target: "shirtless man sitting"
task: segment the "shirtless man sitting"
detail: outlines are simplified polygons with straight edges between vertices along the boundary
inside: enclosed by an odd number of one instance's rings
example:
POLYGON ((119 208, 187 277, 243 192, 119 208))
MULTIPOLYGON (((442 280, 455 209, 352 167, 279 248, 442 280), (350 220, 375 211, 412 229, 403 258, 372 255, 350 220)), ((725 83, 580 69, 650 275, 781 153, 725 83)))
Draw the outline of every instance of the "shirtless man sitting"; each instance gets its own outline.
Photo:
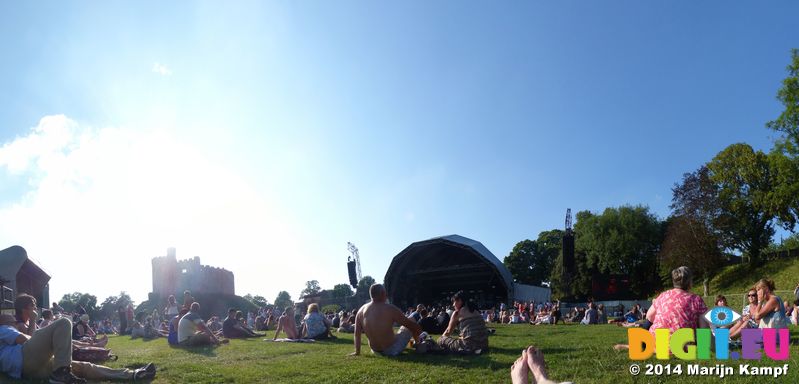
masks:
POLYGON ((393 305, 387 303, 387 294, 384 286, 380 284, 375 284, 370 287, 370 296, 372 301, 359 309, 355 321, 355 334, 354 341, 356 351, 350 355, 356 356, 360 354, 361 342, 361 336, 365 331, 369 345, 373 352, 382 354, 386 356, 398 356, 412 338, 418 342, 421 328, 418 324, 404 315, 400 309, 393 305), (394 335, 393 326, 395 322, 402 326, 398 332, 394 335))
POLYGON ((293 307, 289 306, 285 308, 284 313, 280 316, 275 334, 273 340, 276 340, 281 331, 285 332, 287 339, 299 339, 299 336, 296 323, 294 316, 294 312, 293 307))

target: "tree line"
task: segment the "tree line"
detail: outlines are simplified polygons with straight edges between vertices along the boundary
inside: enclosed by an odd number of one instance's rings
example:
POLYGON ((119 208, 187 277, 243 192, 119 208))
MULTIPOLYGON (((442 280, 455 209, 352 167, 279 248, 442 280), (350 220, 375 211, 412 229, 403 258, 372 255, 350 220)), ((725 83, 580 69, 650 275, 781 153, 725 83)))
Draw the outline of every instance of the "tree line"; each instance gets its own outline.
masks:
POLYGON ((626 206, 607 208, 601 214, 584 211, 576 213, 575 234, 575 272, 570 282, 562 281, 562 231, 557 229, 541 232, 536 240, 523 240, 517 244, 503 261, 517 282, 536 285, 550 285, 556 297, 566 292, 585 298, 590 296, 592 275, 597 274, 626 274, 632 276, 631 292, 640 297, 647 297, 663 287, 674 267, 688 265, 704 284, 705 295, 709 294, 707 283, 725 264, 733 260, 755 267, 762 264, 766 253, 799 246, 799 238, 794 232, 799 216, 799 50, 793 48, 787 75, 777 93, 777 99, 785 108, 777 118, 766 123, 767 128, 779 134, 769 152, 757 150, 747 143, 734 143, 724 149, 706 163, 687 173, 672 187, 671 214, 662 221, 645 206, 626 206), (772 240, 778 226, 793 234, 783 244, 775 244, 772 240))

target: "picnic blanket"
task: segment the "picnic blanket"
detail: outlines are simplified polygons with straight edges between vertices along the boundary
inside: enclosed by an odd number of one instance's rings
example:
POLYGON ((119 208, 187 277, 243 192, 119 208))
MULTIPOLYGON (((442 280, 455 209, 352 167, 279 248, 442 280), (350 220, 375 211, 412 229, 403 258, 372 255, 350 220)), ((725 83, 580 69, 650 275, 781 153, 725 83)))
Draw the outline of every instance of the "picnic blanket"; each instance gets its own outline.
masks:
POLYGON ((311 339, 297 339, 282 338, 278 339, 263 339, 264 341, 279 342, 294 342, 303 343, 314 342, 317 340, 311 339))

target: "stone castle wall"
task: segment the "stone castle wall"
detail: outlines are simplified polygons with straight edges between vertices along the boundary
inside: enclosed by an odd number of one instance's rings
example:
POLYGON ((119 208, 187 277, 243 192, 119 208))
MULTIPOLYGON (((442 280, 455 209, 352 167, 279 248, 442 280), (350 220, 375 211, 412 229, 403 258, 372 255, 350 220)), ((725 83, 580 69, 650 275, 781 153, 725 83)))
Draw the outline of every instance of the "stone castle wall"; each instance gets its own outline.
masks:
POLYGON ((173 295, 181 297, 183 291, 188 290, 194 293, 235 295, 234 277, 233 273, 222 268, 201 265, 199 257, 183 260, 177 260, 174 248, 169 248, 166 256, 152 258, 152 265, 153 293, 162 297, 173 295))

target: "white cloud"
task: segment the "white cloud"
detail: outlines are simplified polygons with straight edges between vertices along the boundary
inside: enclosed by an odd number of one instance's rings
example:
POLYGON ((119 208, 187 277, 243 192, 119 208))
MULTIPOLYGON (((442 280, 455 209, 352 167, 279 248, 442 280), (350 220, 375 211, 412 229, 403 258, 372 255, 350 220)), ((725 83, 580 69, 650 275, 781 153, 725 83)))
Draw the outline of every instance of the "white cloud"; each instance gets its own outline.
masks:
POLYGON ((160 75, 165 76, 170 76, 172 73, 171 69, 162 64, 161 64, 157 62, 153 64, 151 71, 160 75))
POLYGON ((7 170, 11 177, 26 177, 29 190, 21 191, 9 201, 0 201, 0 249, 16 244, 26 248, 30 256, 51 275, 51 298, 58 300, 63 293, 78 291, 93 293, 100 299, 123 290, 133 293, 134 299, 143 300, 152 288, 150 258, 165 254, 167 247, 176 245, 179 259, 200 256, 204 264, 227 268, 236 274, 236 288, 239 293, 253 292, 268 295, 296 284, 290 275, 274 270, 277 255, 301 263, 305 262, 304 243, 295 233, 293 224, 269 196, 256 190, 236 172, 208 159, 203 152, 163 131, 84 127, 64 116, 46 116, 26 135, 0 146, 0 172, 7 170), (263 278, 265 269, 274 271, 267 282, 263 278))

